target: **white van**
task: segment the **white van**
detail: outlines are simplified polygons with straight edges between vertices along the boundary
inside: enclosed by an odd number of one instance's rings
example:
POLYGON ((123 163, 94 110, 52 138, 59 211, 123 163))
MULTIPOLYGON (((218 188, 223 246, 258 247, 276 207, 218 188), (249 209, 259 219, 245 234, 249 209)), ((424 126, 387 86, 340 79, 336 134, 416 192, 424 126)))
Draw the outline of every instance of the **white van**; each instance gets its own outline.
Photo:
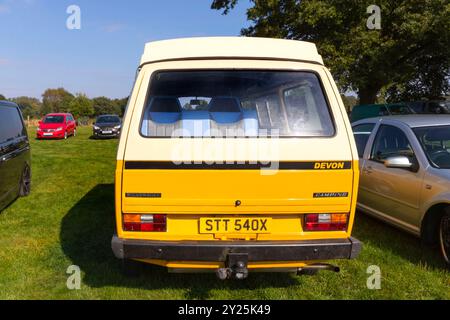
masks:
POLYGON ((127 269, 136 261, 163 266, 174 272, 215 271, 220 278, 246 278, 249 271, 292 271, 307 272, 322 269, 339 270, 324 262, 331 259, 352 259, 358 255, 362 244, 351 236, 358 190, 358 156, 350 124, 338 90, 314 44, 300 41, 254 38, 227 37, 183 39, 153 42, 146 45, 135 84, 124 119, 117 160, 116 179, 116 210, 117 232, 112 241, 113 251, 127 269))

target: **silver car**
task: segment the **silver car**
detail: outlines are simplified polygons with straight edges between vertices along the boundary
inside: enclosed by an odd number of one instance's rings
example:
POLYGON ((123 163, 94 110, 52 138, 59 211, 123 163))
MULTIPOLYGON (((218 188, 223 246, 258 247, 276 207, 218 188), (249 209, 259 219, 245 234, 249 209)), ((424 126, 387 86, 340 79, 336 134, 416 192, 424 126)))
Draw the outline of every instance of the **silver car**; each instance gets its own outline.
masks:
POLYGON ((428 244, 439 244, 443 257, 450 264, 450 115, 403 115, 368 119, 361 120, 352 124, 359 154, 361 175, 358 202, 358 208, 362 211, 420 237, 428 244))

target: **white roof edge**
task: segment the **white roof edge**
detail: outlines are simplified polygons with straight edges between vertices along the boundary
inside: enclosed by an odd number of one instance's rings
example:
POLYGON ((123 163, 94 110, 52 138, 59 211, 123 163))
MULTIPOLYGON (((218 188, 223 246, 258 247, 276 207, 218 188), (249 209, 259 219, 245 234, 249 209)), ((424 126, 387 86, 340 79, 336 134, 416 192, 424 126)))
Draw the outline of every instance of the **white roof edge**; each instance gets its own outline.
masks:
POLYGON ((299 60, 322 64, 323 65, 322 57, 320 56, 314 43, 294 40, 246 37, 199 37, 197 38, 184 38, 151 42, 147 43, 141 60, 141 64, 167 60, 199 59, 216 58, 243 58, 268 59, 299 60))

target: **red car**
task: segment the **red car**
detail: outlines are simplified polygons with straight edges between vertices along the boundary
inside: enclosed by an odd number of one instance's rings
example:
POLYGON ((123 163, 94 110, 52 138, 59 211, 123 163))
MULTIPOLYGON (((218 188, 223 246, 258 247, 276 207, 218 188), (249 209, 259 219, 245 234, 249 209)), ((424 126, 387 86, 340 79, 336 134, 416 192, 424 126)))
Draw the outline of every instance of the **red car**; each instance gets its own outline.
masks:
POLYGON ((67 113, 56 113, 52 114, 48 114, 39 122, 39 126, 37 132, 37 139, 66 139, 70 136, 75 136, 77 127, 74 118, 71 114, 67 113))

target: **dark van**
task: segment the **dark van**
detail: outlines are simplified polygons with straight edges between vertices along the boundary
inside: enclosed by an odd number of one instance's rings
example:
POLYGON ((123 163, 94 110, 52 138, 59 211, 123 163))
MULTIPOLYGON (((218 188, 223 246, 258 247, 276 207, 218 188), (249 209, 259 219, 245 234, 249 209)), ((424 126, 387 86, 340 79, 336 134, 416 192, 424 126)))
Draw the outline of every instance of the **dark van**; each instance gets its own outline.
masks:
POLYGON ((16 104, 4 101, 0 101, 0 212, 19 196, 26 196, 30 193, 31 179, 31 160, 29 140, 20 109, 16 104))

